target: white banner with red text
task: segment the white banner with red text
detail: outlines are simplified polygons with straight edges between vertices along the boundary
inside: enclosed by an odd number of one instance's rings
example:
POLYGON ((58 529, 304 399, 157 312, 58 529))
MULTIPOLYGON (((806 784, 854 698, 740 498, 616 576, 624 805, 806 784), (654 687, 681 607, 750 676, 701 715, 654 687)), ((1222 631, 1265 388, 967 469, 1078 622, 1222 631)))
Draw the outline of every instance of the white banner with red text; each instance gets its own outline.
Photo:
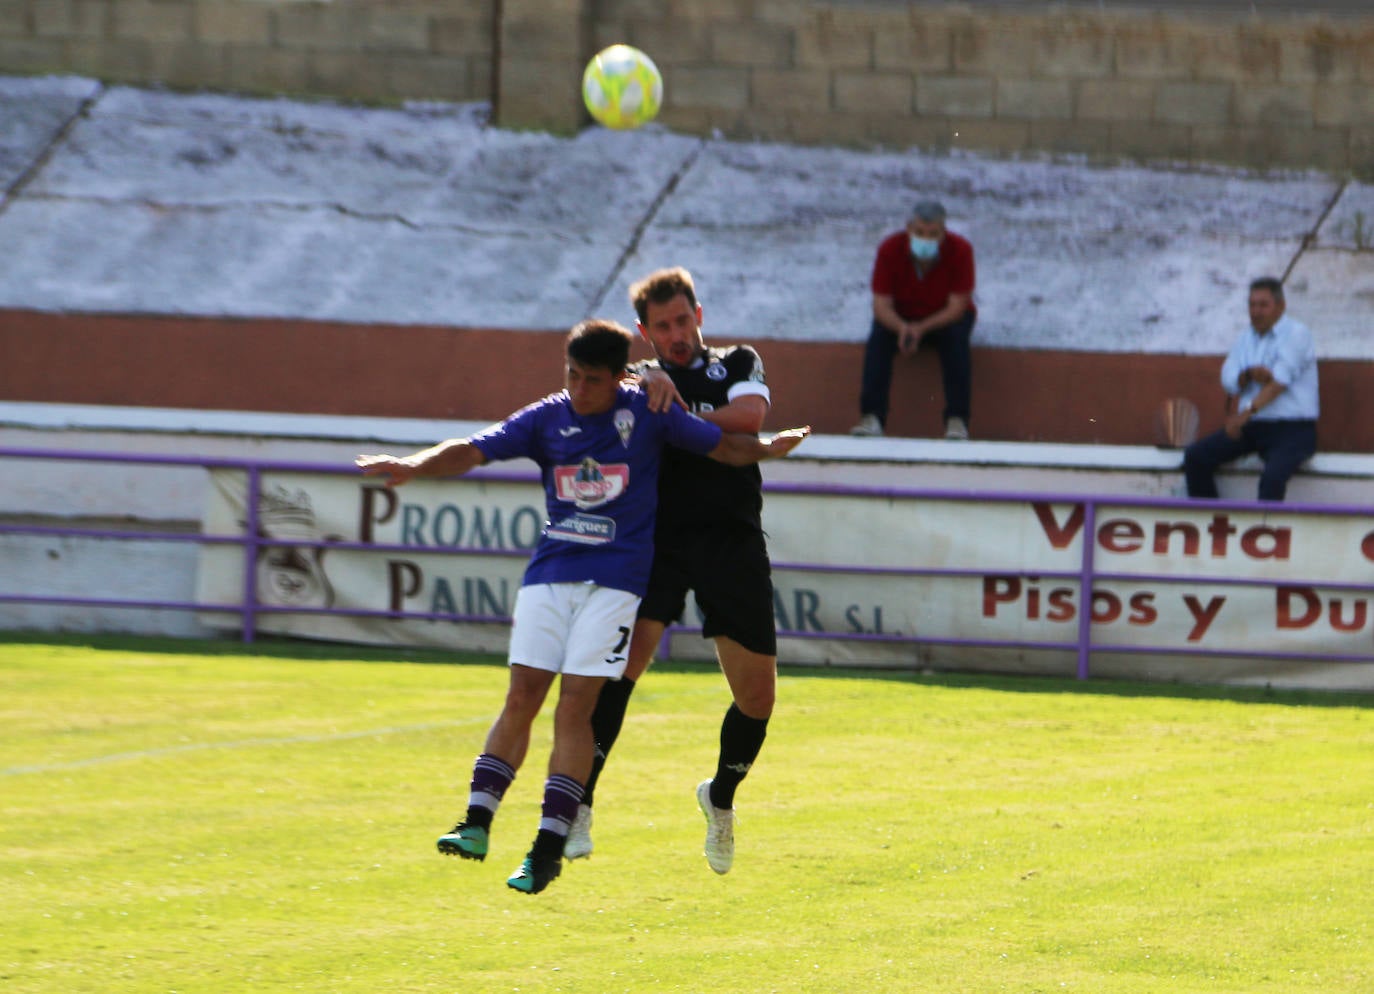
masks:
MULTIPOLYGON (((1210 682, 1346 663, 1343 680, 1372 667, 1340 658, 1374 654, 1374 590, 1374 521, 1359 516, 1288 512, 1281 504, 1259 511, 1212 510, 1205 506, 1096 506, 1091 527, 1085 500, 924 499, 829 491, 767 493, 764 518, 774 565, 775 611, 783 662, 1072 673, 1084 608, 1080 577, 1088 550, 1094 575, 1087 604, 1094 672, 1210 682), (1275 662, 1283 653, 1311 659, 1275 662)), ((261 478, 257 522, 260 539, 293 543, 260 547, 254 567, 259 631, 314 638, 504 652, 508 619, 525 563, 544 526, 543 497, 538 481, 478 475, 448 481, 417 481, 393 491, 362 477, 267 472, 261 478)), ((242 603, 245 553, 234 545, 208 545, 202 555, 197 600, 206 606, 242 603)), ((203 523, 206 535, 242 536, 247 521, 244 472, 217 469, 203 523)), ((711 646, 686 631, 671 640, 673 655, 708 659, 711 646)), ((234 627, 232 616, 215 612, 206 622, 234 627)), ((686 626, 699 624, 690 600, 686 626)))

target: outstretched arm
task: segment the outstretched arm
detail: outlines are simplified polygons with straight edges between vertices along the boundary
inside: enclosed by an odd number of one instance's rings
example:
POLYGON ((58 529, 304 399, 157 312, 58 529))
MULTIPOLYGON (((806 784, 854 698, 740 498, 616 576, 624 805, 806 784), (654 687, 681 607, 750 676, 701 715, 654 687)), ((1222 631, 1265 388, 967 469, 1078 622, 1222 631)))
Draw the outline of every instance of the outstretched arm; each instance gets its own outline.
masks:
MULTIPOLYGON (((769 401, 759 394, 742 394, 723 406, 707 411, 696 411, 697 416, 716 425, 726 432, 739 432, 756 434, 761 430, 770 406, 769 401)), ((674 405, 689 409, 668 374, 658 369, 644 369, 639 375, 640 389, 648 395, 650 411, 661 412, 674 405)))
POLYGON ((713 459, 731 465, 748 465, 768 459, 785 457, 810 434, 810 426, 783 430, 767 440, 762 440, 752 435, 733 433, 724 433, 718 446, 708 454, 713 459))
POLYGON ((399 486, 416 477, 441 477, 461 475, 486 462, 483 452, 466 439, 452 439, 404 457, 396 457, 384 454, 359 456, 355 461, 365 475, 383 476, 388 487, 399 486))
POLYGON ((710 411, 698 412, 698 416, 719 426, 724 432, 757 435, 762 429, 770 404, 763 396, 756 394, 746 394, 737 397, 725 405, 710 411))

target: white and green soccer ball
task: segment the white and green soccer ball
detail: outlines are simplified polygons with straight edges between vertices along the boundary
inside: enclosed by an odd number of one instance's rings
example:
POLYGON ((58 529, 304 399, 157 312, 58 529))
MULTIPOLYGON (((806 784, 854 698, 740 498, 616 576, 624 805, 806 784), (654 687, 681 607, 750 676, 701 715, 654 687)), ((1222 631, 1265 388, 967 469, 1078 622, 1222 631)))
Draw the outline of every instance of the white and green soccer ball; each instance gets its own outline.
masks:
POLYGON ((651 121, 659 112, 663 95, 663 85, 661 73, 647 54, 632 46, 617 44, 604 49, 592 58, 584 71, 582 88, 584 103, 594 119, 607 127, 615 129, 632 129, 651 121))

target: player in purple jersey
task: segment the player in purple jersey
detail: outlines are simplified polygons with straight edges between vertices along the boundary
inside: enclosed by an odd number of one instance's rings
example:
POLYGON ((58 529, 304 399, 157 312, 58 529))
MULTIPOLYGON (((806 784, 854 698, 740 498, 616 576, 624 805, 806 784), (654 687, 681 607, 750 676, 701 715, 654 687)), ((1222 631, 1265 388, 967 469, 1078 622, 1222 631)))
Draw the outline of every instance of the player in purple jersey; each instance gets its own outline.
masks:
MULTIPOLYGON (((691 590, 701 616, 703 637, 711 638, 733 698, 721 721, 717 767, 713 776, 697 785, 697 800, 708 822, 703 852, 715 873, 727 873, 733 864, 734 795, 761 750, 776 698, 776 640, 770 563, 761 521, 762 481, 758 466, 727 466, 672 447, 664 453, 652 573, 633 631, 626 671, 621 678, 604 683, 592 721, 597 745, 596 758, 564 851, 569 860, 590 855, 593 794, 603 766, 618 735, 636 682, 646 673, 667 625, 681 618, 691 590)), ((725 430, 757 434, 772 402, 760 356, 750 346, 708 347, 701 336, 702 311, 690 272, 679 267, 655 271, 629 288, 640 333, 653 349, 657 360, 639 367, 653 407, 679 403, 725 430)))
POLYGON ((681 410, 650 411, 646 394, 623 382, 633 334, 613 321, 588 320, 574 327, 567 338, 565 390, 523 408, 501 423, 466 439, 453 439, 405 457, 366 455, 356 459, 365 474, 383 476, 390 487, 417 477, 456 477, 490 461, 526 457, 540 465, 548 517, 515 602, 509 654, 510 678, 506 700, 473 767, 466 816, 437 842, 441 852, 479 861, 487 855, 492 818, 528 751, 531 727, 556 677, 560 677, 553 740, 538 833, 530 852, 506 883, 520 892, 539 893, 560 873, 564 844, 590 771, 595 744, 589 720, 602 684, 624 672, 628 644, 651 565, 659 467, 665 443, 737 466, 786 455, 810 432, 805 428, 781 432, 765 442, 752 435, 728 433, 681 410))

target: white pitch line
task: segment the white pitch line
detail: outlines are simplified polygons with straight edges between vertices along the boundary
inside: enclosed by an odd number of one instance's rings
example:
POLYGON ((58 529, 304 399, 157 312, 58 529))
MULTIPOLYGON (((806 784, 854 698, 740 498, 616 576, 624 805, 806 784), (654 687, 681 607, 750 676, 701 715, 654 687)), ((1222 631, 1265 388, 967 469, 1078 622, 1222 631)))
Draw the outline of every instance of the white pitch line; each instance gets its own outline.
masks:
POLYGON ((183 753, 216 749, 236 749, 339 741, 457 727, 472 724, 477 718, 458 721, 420 724, 327 735, 306 735, 277 738, 266 738, 210 743, 195 743, 118 753, 61 763, 25 765, 0 769, 0 776, 8 776, 65 771, 106 764, 183 753))

